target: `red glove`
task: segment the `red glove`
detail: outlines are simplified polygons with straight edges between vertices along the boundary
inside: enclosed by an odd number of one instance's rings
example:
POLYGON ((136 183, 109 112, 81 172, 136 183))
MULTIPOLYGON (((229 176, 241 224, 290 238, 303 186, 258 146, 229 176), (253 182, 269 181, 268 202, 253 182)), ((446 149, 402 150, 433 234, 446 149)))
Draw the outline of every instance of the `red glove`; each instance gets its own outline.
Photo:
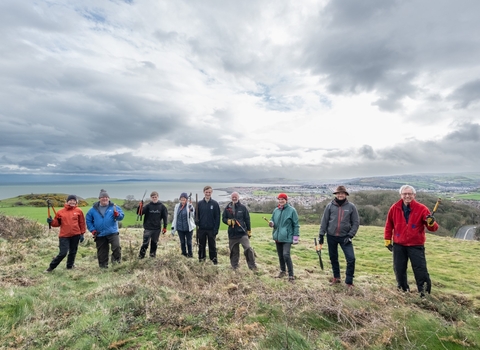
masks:
POLYGON ((119 215, 118 211, 114 211, 114 218, 117 218, 119 215))
POLYGON ((162 229, 162 234, 165 234, 167 230, 165 227, 162 229))

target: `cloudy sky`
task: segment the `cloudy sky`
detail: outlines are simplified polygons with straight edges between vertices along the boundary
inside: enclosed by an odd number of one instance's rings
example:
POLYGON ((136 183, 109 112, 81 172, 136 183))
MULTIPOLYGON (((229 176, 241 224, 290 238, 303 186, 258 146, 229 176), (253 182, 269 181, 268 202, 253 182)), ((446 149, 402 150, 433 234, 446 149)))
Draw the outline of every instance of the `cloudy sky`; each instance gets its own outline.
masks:
POLYGON ((24 0, 1 0, 0 7, 0 174, 115 174, 128 177, 209 179, 266 178, 322 179, 401 174, 480 171, 480 5, 479 1, 371 0, 302 1, 268 0, 227 1, 223 0, 24 0))

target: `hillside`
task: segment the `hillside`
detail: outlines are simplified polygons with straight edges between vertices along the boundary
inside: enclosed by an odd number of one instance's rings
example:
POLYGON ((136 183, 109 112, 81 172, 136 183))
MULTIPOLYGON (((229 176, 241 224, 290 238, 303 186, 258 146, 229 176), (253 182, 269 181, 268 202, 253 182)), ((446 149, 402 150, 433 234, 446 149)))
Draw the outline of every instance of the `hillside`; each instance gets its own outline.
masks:
MULTIPOLYGON (((64 261, 51 275, 43 273, 52 257, 57 254, 58 241, 55 229, 23 220, 21 230, 14 230, 20 225, 16 219, 0 216, 0 225, 11 228, 9 235, 0 235, 0 349, 315 349, 480 349, 480 268, 477 257, 480 242, 467 242, 428 234, 426 247, 428 264, 433 284, 432 294, 421 300, 416 293, 401 293, 397 291, 391 264, 391 254, 383 245, 382 228, 362 226, 354 242, 357 259, 355 287, 350 293, 341 285, 332 288, 327 284, 331 274, 327 250, 323 250, 325 271, 320 270, 313 242, 318 226, 302 226, 300 244, 293 247, 292 252, 297 279, 295 284, 273 278, 278 273, 276 252, 268 228, 257 228, 253 230, 252 244, 256 252, 259 271, 256 275, 247 269, 242 259, 240 271, 234 272, 229 267, 226 231, 221 231, 218 238, 219 265, 201 264, 195 259, 185 259, 180 255, 177 238, 162 235, 157 259, 136 259, 141 241, 142 231, 138 229, 121 229, 123 263, 101 272, 97 265, 93 240, 89 238, 80 246, 75 270, 66 270, 64 261)), ((409 283, 414 286, 412 273, 409 268, 409 283)), ((342 273, 346 264, 341 260, 342 273)))

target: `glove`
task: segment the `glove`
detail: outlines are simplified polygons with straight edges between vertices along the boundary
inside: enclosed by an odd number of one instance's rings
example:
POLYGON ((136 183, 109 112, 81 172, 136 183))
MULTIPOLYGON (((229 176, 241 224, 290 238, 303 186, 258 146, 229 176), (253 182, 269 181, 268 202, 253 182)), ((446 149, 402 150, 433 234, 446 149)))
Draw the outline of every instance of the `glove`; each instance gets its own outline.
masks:
POLYGON ((391 240, 385 240, 385 246, 388 250, 392 252, 393 250, 393 246, 391 240))
POLYGON ((167 230, 165 227, 162 229, 162 234, 165 234, 167 230))
POLYGON ((435 222, 436 221, 434 216, 432 215, 428 215, 426 218, 427 226, 433 226, 435 222))
POLYGON ((321 235, 320 233, 319 238, 319 244, 323 245, 324 243, 324 236, 326 235, 321 235))
POLYGON ((344 245, 348 245, 352 243, 352 237, 349 236, 345 238, 344 241, 344 245))
POLYGON ((227 225, 232 227, 232 229, 235 225, 235 220, 233 219, 227 219, 227 225))
POLYGON ((53 221, 54 220, 50 217, 47 218, 47 223, 51 224, 53 221))
POLYGON ((119 216, 119 212, 115 210, 113 216, 114 214, 114 218, 117 218, 119 216))
POLYGON ((294 236, 293 239, 293 244, 298 244, 299 240, 299 236, 294 236))
POLYGON ((274 222, 273 221, 269 221, 269 227, 273 228, 274 226, 274 222))
POLYGON ((81 244, 84 240, 84 234, 81 234, 80 237, 79 241, 81 244))
POLYGON ((92 233, 93 240, 96 241, 97 236, 98 232, 95 230, 94 230, 90 233, 92 233))
POLYGON ((250 239, 252 234, 251 231, 247 231, 248 238, 250 239))

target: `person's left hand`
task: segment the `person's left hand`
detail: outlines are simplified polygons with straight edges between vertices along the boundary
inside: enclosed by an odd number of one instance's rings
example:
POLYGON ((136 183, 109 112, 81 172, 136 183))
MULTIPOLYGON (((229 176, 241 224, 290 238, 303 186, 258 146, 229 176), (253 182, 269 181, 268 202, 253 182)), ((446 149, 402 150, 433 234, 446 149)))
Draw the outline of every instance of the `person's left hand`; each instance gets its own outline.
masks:
POLYGON ((352 243, 352 238, 349 236, 345 238, 344 241, 344 245, 348 245, 352 243))
POLYGON ((248 238, 250 239, 252 234, 251 231, 247 231, 248 238))
POLYGON ((435 222, 436 221, 434 216, 432 215, 428 215, 426 218, 427 226, 433 226, 435 222))
POLYGON ((119 212, 118 211, 114 211, 114 215, 113 213, 115 219, 116 218, 119 216, 119 212))
POLYGON ((79 242, 82 243, 84 240, 84 236, 83 232, 80 236, 79 242))
POLYGON ((299 236, 294 236, 293 239, 293 244, 298 244, 299 242, 299 236))
POLYGON ((165 227, 162 229, 162 234, 165 234, 167 230, 165 227))

